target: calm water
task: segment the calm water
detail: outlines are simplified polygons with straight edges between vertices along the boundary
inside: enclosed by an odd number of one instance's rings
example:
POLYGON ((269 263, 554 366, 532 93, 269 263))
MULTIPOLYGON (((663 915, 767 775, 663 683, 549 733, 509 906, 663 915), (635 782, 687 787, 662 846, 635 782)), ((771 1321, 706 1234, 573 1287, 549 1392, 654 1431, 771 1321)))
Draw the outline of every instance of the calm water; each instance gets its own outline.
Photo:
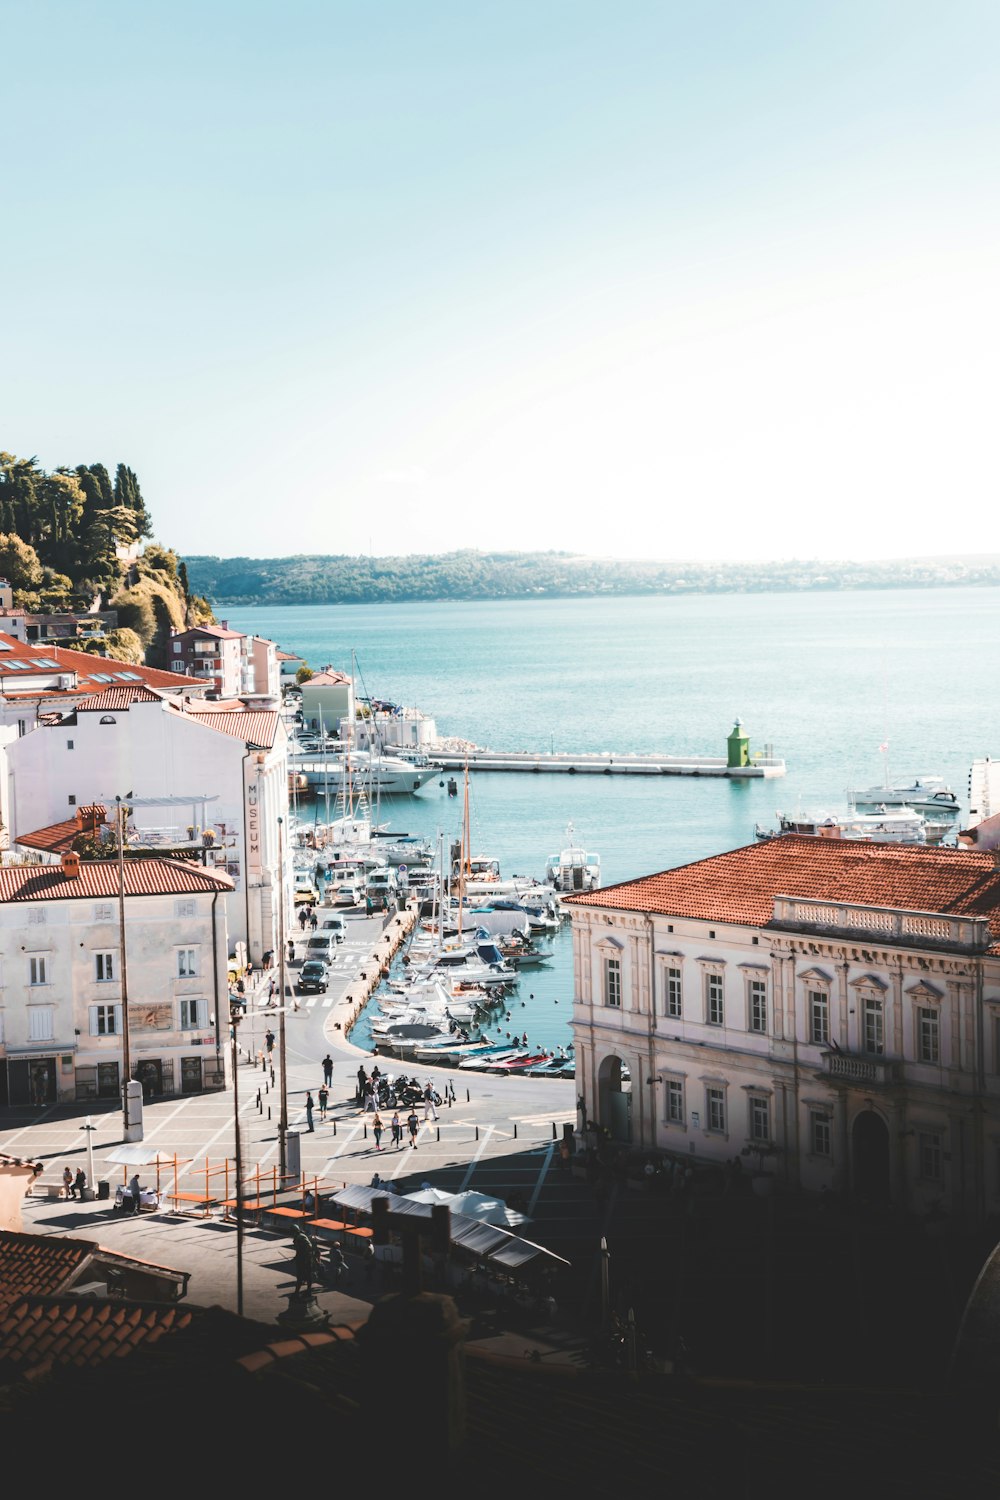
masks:
MULTIPOLYGON (((353 651, 362 693, 416 706, 435 719, 439 733, 497 749, 725 754, 725 740, 738 715, 755 750, 770 745, 788 766, 785 778, 744 782, 707 779, 475 774, 469 784, 473 851, 497 855, 506 874, 542 875, 545 859, 564 845, 571 820, 579 843, 601 855, 603 885, 631 878, 752 842, 755 822, 773 824, 776 812, 844 807, 848 793, 882 780, 884 741, 892 780, 925 773, 942 774, 965 800, 972 759, 1000 752, 996 683, 1000 667, 1000 589, 855 593, 370 606, 239 609, 225 612, 231 627, 271 638, 318 670, 327 664, 350 673, 353 651)), ((546 1048, 567 1042, 573 979, 568 931, 563 931, 552 964, 523 974, 509 1024, 546 1048)), ((394 831, 459 837, 462 805, 434 780, 417 795, 381 808, 394 831)))

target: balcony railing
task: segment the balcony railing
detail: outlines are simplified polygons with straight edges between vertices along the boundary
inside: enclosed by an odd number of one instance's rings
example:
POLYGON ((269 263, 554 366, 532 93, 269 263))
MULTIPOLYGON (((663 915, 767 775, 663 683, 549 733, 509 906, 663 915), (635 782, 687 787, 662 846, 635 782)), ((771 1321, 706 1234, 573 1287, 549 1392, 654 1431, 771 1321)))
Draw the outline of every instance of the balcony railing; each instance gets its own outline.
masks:
POLYGON ((823 1055, 823 1070, 830 1078, 866 1086, 886 1086, 896 1081, 898 1070, 896 1061, 880 1057, 839 1052, 828 1052, 823 1055))

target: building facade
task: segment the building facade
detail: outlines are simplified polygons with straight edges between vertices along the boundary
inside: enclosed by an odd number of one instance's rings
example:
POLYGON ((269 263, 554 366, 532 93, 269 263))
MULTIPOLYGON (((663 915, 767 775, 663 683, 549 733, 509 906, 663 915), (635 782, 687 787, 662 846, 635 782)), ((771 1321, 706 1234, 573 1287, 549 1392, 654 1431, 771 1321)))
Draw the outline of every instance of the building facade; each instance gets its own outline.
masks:
POLYGON ((170 648, 172 670, 198 678, 206 683, 211 696, 218 699, 237 698, 244 689, 245 638, 242 633, 229 629, 224 620, 220 625, 200 625, 171 633, 170 648))
POLYGON ((767 1188, 841 1192, 919 1213, 938 1208, 974 1223, 1000 1210, 1000 874, 991 853, 787 836, 567 900, 573 924, 576 1077, 583 1117, 629 1148, 722 1166, 738 1155, 767 1188))
POLYGON ((226 1086, 228 1050, 228 1002, 226 896, 233 883, 225 876, 179 859, 144 858, 87 862, 69 854, 58 865, 0 868, 0 1103, 41 1105, 121 1098, 124 1062, 124 1006, 128 1008, 129 1075, 140 1082, 147 1097, 187 1094, 226 1086))
POLYGON ((7 746, 7 800, 10 842, 43 852, 51 846, 57 858, 63 845, 50 842, 47 831, 73 818, 77 809, 102 803, 114 815, 117 797, 129 804, 129 842, 137 846, 187 852, 198 850, 202 865, 230 878, 227 913, 230 942, 243 943, 256 963, 278 944, 280 887, 283 878, 290 911, 290 854, 279 837, 278 818, 288 819, 287 737, 279 714, 165 697, 138 684, 109 688, 75 704, 71 713, 45 723, 7 746))

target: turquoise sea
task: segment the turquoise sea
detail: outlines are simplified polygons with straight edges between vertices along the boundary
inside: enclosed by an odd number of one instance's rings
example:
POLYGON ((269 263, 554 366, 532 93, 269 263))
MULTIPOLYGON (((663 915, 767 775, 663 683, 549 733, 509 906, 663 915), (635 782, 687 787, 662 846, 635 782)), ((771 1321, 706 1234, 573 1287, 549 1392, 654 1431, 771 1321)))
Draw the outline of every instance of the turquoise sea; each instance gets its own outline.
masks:
MULTIPOLYGON (((219 609, 233 628, 269 637, 317 670, 327 664, 350 673, 353 655, 362 693, 418 707, 436 720, 438 733, 498 749, 725 754, 725 739, 739 716, 755 750, 770 746, 788 765, 785 778, 737 782, 704 778, 475 774, 469 780, 473 852, 496 855, 505 874, 542 875, 545 859, 564 845, 570 821, 578 842, 601 856, 602 884, 608 885, 752 842, 755 823, 774 824, 776 811, 840 810, 851 791, 881 782, 887 761, 892 780, 929 773, 944 775, 965 802, 971 761, 1000 751, 997 680, 1000 664, 1000 589, 980 588, 393 605, 219 609)), ((545 1048, 567 1043, 573 979, 568 930, 563 930, 550 965, 524 973, 508 1024, 545 1048)), ((396 832, 459 837, 462 799, 448 799, 444 776, 410 798, 383 805, 380 816, 396 832)))

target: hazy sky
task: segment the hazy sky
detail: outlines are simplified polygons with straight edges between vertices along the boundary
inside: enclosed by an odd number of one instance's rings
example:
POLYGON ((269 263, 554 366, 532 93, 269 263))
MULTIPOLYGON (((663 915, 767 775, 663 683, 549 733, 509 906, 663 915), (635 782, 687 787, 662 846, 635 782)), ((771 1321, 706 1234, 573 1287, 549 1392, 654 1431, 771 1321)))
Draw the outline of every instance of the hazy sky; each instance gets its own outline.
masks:
POLYGON ((43 465, 126 462, 137 472, 161 540, 188 554, 405 553, 499 548, 667 558, 881 557, 1000 550, 996 484, 1000 19, 998 0, 489 0, 0 0, 0 144, 4 205, 0 247, 0 447, 43 465))

